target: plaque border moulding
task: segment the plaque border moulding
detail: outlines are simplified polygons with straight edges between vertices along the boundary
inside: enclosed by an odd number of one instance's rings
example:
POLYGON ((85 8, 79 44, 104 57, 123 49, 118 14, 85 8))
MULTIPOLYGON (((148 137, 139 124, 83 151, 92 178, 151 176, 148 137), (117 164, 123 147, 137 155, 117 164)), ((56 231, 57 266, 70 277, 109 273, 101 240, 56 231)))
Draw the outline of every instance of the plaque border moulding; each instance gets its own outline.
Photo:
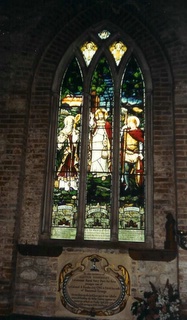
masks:
POLYGON ((70 263, 66 264, 62 269, 59 276, 59 290, 61 302, 66 309, 75 314, 94 316, 108 316, 116 314, 120 312, 125 308, 130 292, 130 281, 129 274, 125 267, 121 265, 115 266, 109 264, 105 258, 95 254, 84 257, 80 263, 78 263, 74 266, 70 263))

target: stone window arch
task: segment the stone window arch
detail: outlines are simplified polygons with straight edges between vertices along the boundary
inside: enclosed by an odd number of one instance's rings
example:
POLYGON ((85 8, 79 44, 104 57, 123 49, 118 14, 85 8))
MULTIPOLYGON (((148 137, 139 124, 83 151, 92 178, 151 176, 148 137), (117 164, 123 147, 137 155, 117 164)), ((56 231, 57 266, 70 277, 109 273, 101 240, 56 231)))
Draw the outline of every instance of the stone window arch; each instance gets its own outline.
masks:
POLYGON ((141 51, 129 36, 113 26, 98 25, 86 31, 81 37, 71 44, 59 63, 53 82, 53 95, 48 158, 46 185, 44 201, 44 216, 42 222, 42 235, 54 241, 75 245, 83 244, 87 245, 112 246, 132 246, 138 243, 142 246, 150 245, 152 241, 152 194, 152 178, 151 127, 151 98, 152 90, 151 79, 146 61, 141 51), (106 147, 101 150, 100 146, 93 147, 93 139, 100 130, 105 136, 106 147), (79 146, 72 135, 64 134, 67 123, 75 129, 75 125, 79 125, 79 146), (105 113, 103 117, 108 124, 108 138, 106 128, 95 129, 101 109, 105 113), (97 165, 93 166, 92 155, 100 152, 100 158, 105 169, 97 169, 97 165), (129 118, 133 121, 139 135, 139 141, 130 135, 132 129, 129 118), (76 167, 75 161, 71 159, 74 168, 67 169, 67 164, 68 157, 75 156, 75 148, 80 150, 76 153, 76 167), (76 81, 75 76, 79 73, 77 85, 68 88, 68 81, 76 81), (131 144, 136 143, 136 151, 127 146, 127 134, 131 144), (98 75, 102 70, 106 70, 106 76, 98 75), (58 156, 61 149, 62 154, 58 156))

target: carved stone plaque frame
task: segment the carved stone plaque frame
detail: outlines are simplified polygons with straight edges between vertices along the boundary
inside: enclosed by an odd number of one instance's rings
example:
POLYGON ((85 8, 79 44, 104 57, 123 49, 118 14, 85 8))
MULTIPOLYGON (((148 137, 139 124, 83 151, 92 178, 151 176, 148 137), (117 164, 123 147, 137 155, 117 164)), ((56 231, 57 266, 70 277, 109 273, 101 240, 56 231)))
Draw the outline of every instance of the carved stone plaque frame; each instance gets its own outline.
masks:
POLYGON ((70 263, 66 264, 62 269, 59 276, 59 289, 61 301, 65 308, 75 314, 95 316, 107 316, 116 314, 120 312, 125 308, 130 292, 130 281, 128 272, 123 265, 118 265, 117 267, 109 265, 108 261, 103 257, 94 254, 83 258, 82 261, 74 266, 70 263))

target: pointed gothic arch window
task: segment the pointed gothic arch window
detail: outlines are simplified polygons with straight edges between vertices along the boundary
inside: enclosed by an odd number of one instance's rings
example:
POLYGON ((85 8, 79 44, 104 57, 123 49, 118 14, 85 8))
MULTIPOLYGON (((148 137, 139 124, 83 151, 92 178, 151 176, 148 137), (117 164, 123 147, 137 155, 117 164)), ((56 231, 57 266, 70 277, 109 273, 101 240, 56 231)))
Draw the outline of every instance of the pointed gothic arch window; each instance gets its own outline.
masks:
POLYGON ((140 57, 133 52, 132 44, 128 44, 124 37, 119 38, 119 33, 115 35, 105 29, 99 31, 94 37, 80 42, 71 57, 63 68, 64 72, 61 80, 56 137, 55 165, 53 169, 54 186, 52 190, 52 197, 50 221, 50 239, 69 240, 128 243, 145 243, 147 235, 150 231, 149 223, 150 217, 147 198, 149 182, 146 169, 149 161, 147 149, 149 144, 147 133, 147 121, 149 112, 146 102, 146 84, 140 57))

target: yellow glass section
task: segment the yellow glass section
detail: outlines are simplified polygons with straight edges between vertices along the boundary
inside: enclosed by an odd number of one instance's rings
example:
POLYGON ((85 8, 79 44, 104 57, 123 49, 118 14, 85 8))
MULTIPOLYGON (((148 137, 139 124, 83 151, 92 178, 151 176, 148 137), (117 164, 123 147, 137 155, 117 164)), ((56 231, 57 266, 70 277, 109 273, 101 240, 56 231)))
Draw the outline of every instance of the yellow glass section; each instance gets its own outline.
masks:
POLYGON ((80 48, 84 58, 86 65, 88 66, 90 63, 98 48, 96 44, 95 43, 91 41, 92 42, 85 42, 81 48, 80 48))
POLYGON ((109 49, 113 56, 115 60, 116 64, 116 65, 120 65, 119 64, 123 56, 127 50, 127 48, 123 42, 119 41, 117 43, 117 41, 113 43, 109 48, 109 49))

